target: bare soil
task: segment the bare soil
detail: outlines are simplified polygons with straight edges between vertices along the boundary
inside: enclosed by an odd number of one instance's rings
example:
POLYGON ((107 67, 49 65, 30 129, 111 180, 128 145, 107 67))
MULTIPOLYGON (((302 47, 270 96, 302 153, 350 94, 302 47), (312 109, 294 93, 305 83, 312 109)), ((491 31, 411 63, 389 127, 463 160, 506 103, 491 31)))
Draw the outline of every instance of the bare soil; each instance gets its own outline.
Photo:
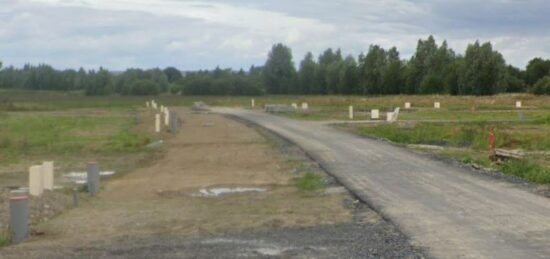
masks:
POLYGON ((161 157, 148 166, 134 170, 107 182, 97 197, 87 199, 83 193, 81 206, 66 212, 45 223, 34 226, 34 230, 44 234, 20 245, 4 248, 0 253, 9 258, 109 257, 123 258, 180 257, 255 257, 274 256, 291 257, 302 256, 325 257, 413 257, 422 256, 421 252, 409 244, 407 238, 373 211, 355 199, 298 149, 273 137, 267 138, 253 128, 215 114, 193 114, 183 110, 179 112, 184 122, 178 135, 171 137, 163 133, 165 139, 161 157), (322 174, 329 187, 326 191, 306 194, 295 187, 292 179, 307 172, 322 174), (243 187, 266 188, 266 192, 231 194, 214 197, 202 197, 196 194, 202 189, 214 187, 243 187))

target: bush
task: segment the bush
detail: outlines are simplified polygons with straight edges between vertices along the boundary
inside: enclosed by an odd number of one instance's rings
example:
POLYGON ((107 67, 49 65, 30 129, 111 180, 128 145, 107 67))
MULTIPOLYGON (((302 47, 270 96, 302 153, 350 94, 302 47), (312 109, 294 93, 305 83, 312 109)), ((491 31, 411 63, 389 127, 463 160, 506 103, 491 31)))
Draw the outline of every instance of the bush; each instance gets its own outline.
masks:
POLYGON ((533 87, 531 90, 534 94, 539 95, 550 95, 550 76, 546 76, 537 81, 537 82, 533 87))
POLYGON ((516 176, 525 179, 530 182, 542 184, 550 183, 550 170, 536 164, 528 160, 517 160, 513 159, 503 164, 500 168, 504 174, 516 176))
POLYGON ((325 186, 322 177, 316 174, 312 173, 306 173, 305 175, 296 179, 296 186, 299 190, 308 192, 312 192, 317 191, 324 188, 325 186))
POLYGON ((422 95, 423 94, 431 94, 444 93, 445 89, 445 84, 444 80, 440 77, 435 75, 429 75, 425 77, 424 78, 420 85, 422 95))
POLYGON ((132 85, 131 93, 134 95, 154 95, 158 94, 160 90, 158 85, 154 82, 150 80, 146 79, 142 80, 136 80, 132 85))

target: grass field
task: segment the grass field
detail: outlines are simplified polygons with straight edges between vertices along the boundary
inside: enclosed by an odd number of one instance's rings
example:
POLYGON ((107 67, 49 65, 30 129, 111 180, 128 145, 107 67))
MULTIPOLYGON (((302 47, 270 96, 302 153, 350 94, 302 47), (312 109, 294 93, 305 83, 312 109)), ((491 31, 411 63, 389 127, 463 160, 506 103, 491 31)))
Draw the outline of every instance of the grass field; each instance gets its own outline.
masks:
POLYGON ((382 121, 386 112, 391 111, 396 107, 403 107, 406 101, 412 104, 412 109, 403 109, 399 116, 400 123, 350 126, 357 134, 380 137, 401 144, 428 144, 454 148, 438 153, 466 162, 473 162, 499 169, 507 173, 519 176, 534 182, 550 183, 549 173, 550 161, 546 155, 532 156, 520 162, 513 161, 508 165, 496 166, 489 161, 486 154, 488 133, 491 128, 495 130, 497 148, 516 149, 531 151, 550 151, 550 97, 524 94, 513 94, 477 97, 469 96, 392 96, 372 97, 350 96, 268 96, 250 97, 174 96, 170 95, 150 97, 118 96, 98 97, 88 97, 79 92, 39 92, 0 90, 0 159, 0 165, 13 163, 29 157, 75 154, 124 154, 141 150, 143 145, 151 140, 151 135, 136 130, 138 117, 136 107, 144 107, 146 100, 155 99, 158 103, 170 106, 190 106, 196 101, 203 101, 212 106, 224 106, 250 108, 251 99, 255 99, 256 109, 261 109, 266 104, 286 104, 308 102, 310 109, 280 115, 297 119, 312 120, 348 120, 348 105, 354 106, 356 120, 368 120, 370 109, 380 109, 382 121), (515 108, 515 101, 523 101, 522 109, 515 108), (434 109, 432 104, 437 101, 441 103, 441 109, 434 109), (526 174, 522 171, 535 172, 526 174))

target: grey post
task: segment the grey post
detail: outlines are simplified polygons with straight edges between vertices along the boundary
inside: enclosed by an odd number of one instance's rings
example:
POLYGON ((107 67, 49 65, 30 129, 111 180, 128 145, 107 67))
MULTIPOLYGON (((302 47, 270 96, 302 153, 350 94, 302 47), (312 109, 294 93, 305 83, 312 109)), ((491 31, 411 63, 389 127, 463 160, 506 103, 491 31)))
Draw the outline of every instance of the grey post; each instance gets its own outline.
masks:
POLYGON ((170 127, 171 133, 176 134, 178 130, 178 119, 176 113, 174 111, 170 111, 170 117, 169 115, 170 121, 170 127))
POLYGON ((98 167, 96 162, 92 161, 87 163, 87 182, 88 192, 89 192, 91 196, 95 196, 98 193, 100 184, 100 175, 98 167))
POLYGON ((17 244, 28 239, 29 235, 29 205, 28 196, 26 192, 20 191, 12 191, 10 194, 10 223, 11 241, 13 244, 17 244))

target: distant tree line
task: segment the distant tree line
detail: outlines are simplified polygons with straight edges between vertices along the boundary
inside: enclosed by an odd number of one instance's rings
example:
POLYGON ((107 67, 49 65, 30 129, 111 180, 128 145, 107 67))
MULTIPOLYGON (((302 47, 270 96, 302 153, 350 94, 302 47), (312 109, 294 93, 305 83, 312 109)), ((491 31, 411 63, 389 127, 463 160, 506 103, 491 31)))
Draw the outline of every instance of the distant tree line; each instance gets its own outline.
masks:
POLYGON ((430 35, 427 39, 418 41, 415 53, 407 60, 401 58, 397 48, 385 49, 377 45, 371 45, 366 53, 362 53, 356 58, 351 55, 344 56, 339 49, 327 49, 316 59, 312 53, 307 53, 296 69, 291 49, 283 44, 275 44, 269 53, 265 65, 260 67, 251 67, 248 71, 225 69, 204 70, 193 72, 187 72, 184 77, 180 71, 172 67, 162 69, 128 69, 121 73, 114 73, 101 68, 97 70, 56 70, 48 65, 26 65, 22 68, 7 67, 0 70, 0 88, 10 88, 40 90, 84 91, 88 95, 154 95, 162 93, 193 95, 250 95, 273 94, 304 94, 308 95, 343 94, 366 95, 411 94, 488 95, 507 92, 531 92, 537 94, 550 94, 550 60, 539 58, 532 59, 524 70, 508 65, 501 54, 488 42, 484 43, 477 42, 469 44, 464 54, 457 54, 448 46, 446 40, 439 44, 430 35))

